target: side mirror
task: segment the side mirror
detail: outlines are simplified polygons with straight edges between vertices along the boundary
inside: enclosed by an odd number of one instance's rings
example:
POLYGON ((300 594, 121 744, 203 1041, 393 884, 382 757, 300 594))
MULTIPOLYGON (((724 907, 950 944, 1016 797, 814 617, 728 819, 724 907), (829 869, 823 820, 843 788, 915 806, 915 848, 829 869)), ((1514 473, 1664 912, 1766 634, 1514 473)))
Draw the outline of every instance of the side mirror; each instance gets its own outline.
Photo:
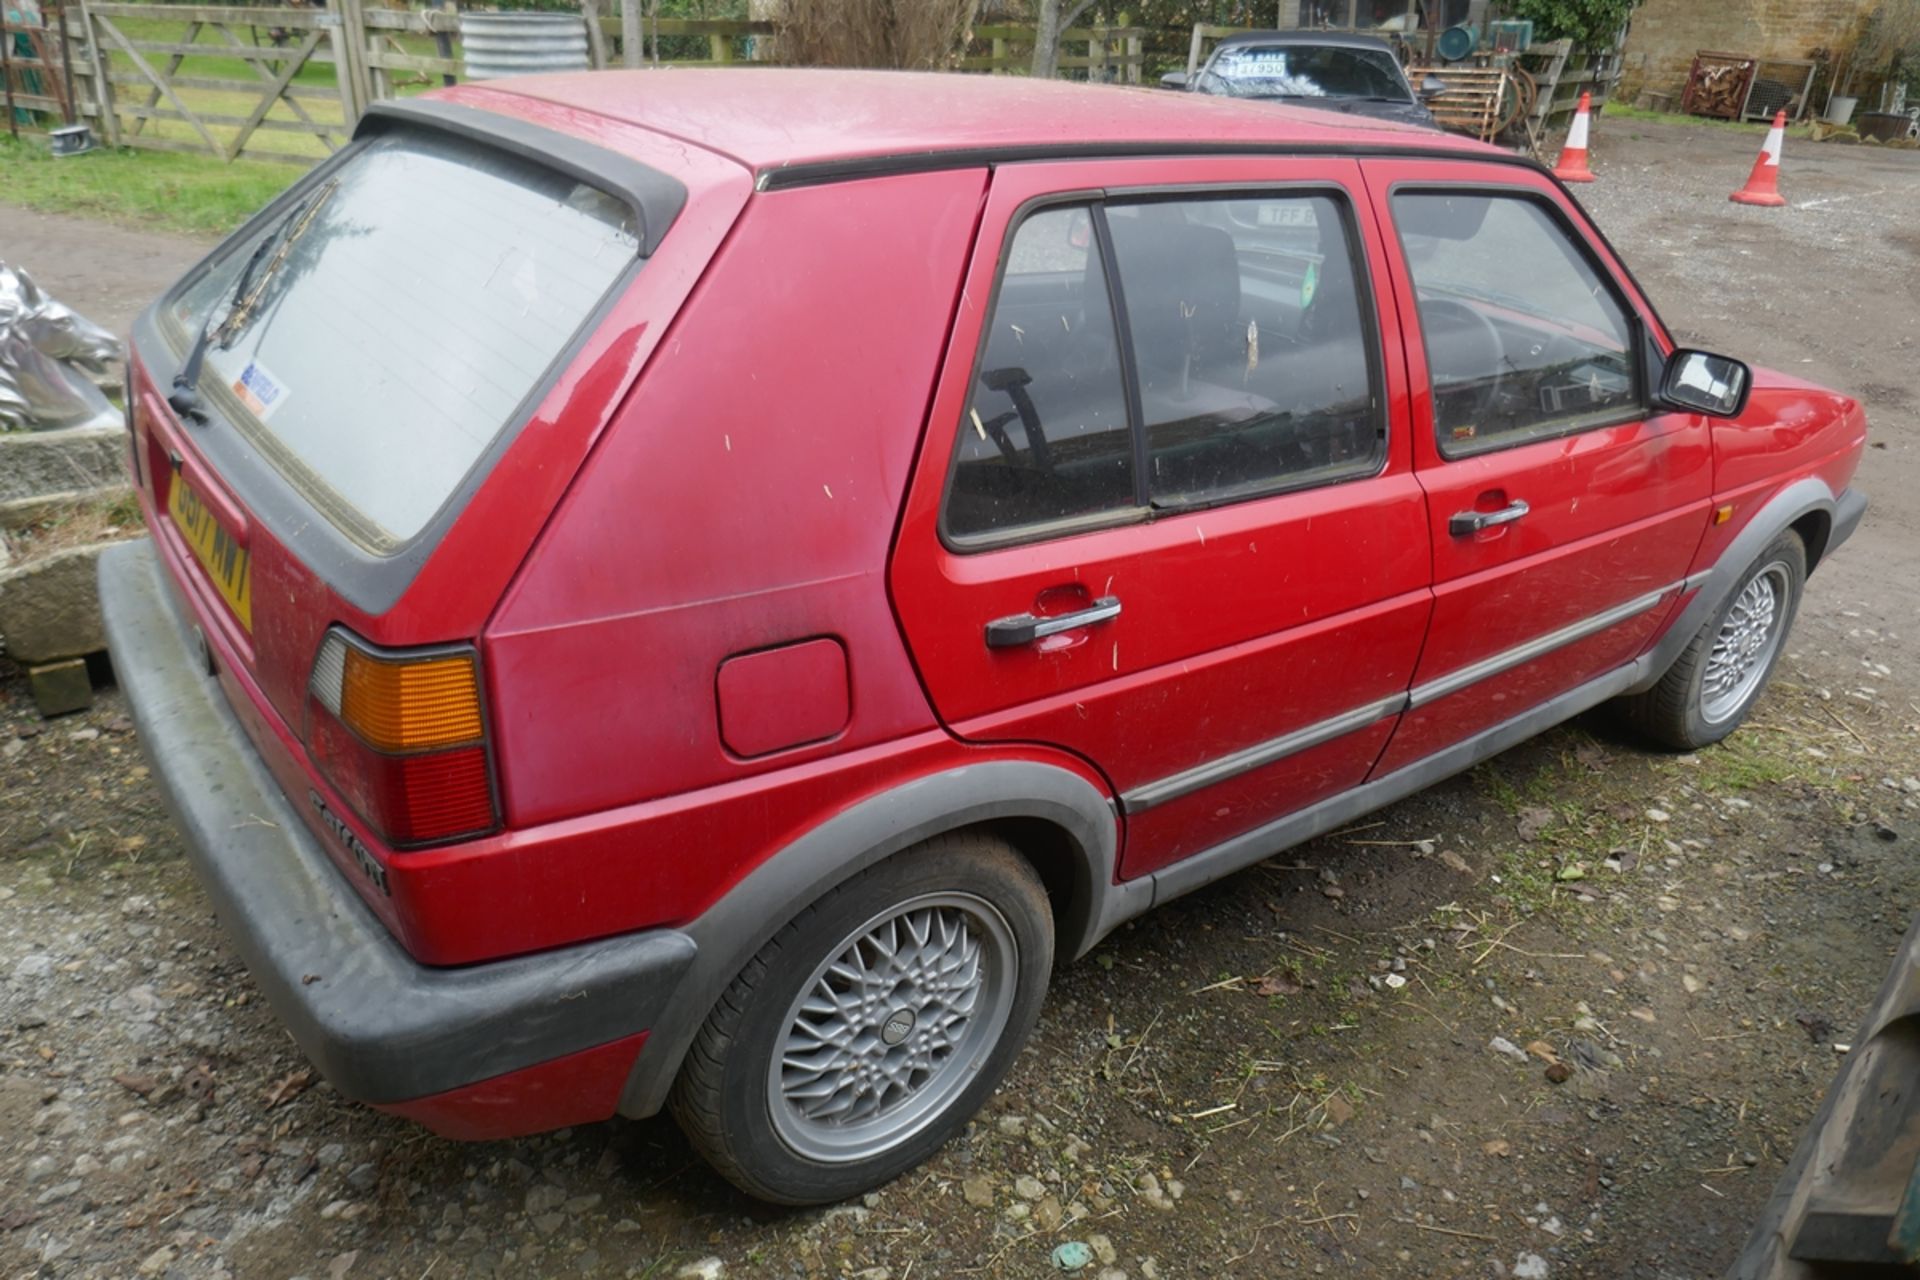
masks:
POLYGON ((1184 90, 1189 87, 1188 74, 1183 71, 1165 72, 1160 79, 1160 88, 1176 90, 1184 90))
POLYGON ((1428 74, 1422 81, 1418 95, 1423 103, 1441 96, 1448 92, 1448 85, 1436 75, 1428 74))
POLYGON ((1658 399, 1668 407, 1718 418, 1737 417, 1745 407, 1751 387, 1751 374, 1747 365, 1733 358, 1693 349, 1678 349, 1668 359, 1661 380, 1658 399))

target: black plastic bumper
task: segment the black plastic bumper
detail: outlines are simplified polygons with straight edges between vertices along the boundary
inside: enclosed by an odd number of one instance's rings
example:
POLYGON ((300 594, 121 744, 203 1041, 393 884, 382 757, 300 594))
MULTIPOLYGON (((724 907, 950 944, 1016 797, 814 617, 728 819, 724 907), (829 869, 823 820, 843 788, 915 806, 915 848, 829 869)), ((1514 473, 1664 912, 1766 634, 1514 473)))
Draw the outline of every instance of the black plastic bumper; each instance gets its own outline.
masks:
POLYGON ((1848 487, 1837 496, 1831 526, 1822 557, 1834 551, 1852 536, 1860 524, 1869 505, 1866 495, 1857 487, 1848 487))
POLYGON ((400 1102, 442 1092, 651 1028, 694 959, 696 946, 683 932, 656 930, 470 967, 436 970, 413 961, 338 874, 271 776, 194 650, 176 595, 149 541, 111 548, 99 561, 100 594, 113 664, 155 775, 163 787, 202 885, 259 987, 321 1073, 346 1096, 370 1103, 400 1102))

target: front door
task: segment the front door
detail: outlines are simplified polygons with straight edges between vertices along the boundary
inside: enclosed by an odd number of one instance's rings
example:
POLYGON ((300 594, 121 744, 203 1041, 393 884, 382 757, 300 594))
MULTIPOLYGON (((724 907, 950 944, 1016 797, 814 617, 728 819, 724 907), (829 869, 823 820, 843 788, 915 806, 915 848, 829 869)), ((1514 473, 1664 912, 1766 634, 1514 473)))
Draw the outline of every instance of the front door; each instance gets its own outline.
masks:
POLYGON ((1386 741, 1404 701, 1431 607, 1425 501, 1413 472, 1398 324, 1374 305, 1383 252, 1353 161, 1241 157, 1006 166, 997 171, 890 570, 894 601, 918 668, 941 719, 962 738, 1045 742, 1078 753, 1106 775, 1125 814, 1124 876, 1143 874, 1362 781, 1386 741))
POLYGON ((1543 176, 1506 166, 1386 160, 1365 162, 1367 183, 1390 244, 1397 304, 1408 325, 1417 472, 1427 493, 1434 553, 1435 607, 1431 634, 1414 677, 1410 708, 1376 771, 1383 775, 1507 721, 1632 661, 1649 642, 1686 588, 1683 581, 1709 519, 1711 474, 1708 424, 1703 417, 1648 410, 1647 390, 1660 354, 1653 317, 1573 205, 1543 176))

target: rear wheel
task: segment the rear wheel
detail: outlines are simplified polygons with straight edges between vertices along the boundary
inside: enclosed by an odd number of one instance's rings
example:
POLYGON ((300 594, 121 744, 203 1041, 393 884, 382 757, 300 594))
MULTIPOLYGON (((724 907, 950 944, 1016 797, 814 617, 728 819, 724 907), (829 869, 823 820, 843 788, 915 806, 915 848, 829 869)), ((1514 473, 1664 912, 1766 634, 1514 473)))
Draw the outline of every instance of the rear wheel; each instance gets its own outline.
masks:
POLYGON ((695 1147, 723 1175, 754 1196, 791 1205, 843 1199, 885 1182, 928 1158, 980 1107, 1004 1075, 1037 1017, 1052 962, 1052 920, 1046 893, 1033 869, 1002 841, 974 833, 936 838, 871 868, 810 906, 771 940, 730 985, 696 1038, 670 1100, 673 1113, 695 1147))
POLYGON ((1777 538, 1749 568, 1721 608, 1709 618, 1660 682, 1647 692, 1622 700, 1623 711, 1634 726, 1661 744, 1679 750, 1693 750, 1724 739, 1745 720, 1764 689, 1784 646, 1798 607, 1806 576, 1805 548, 1798 535, 1789 531, 1777 538))

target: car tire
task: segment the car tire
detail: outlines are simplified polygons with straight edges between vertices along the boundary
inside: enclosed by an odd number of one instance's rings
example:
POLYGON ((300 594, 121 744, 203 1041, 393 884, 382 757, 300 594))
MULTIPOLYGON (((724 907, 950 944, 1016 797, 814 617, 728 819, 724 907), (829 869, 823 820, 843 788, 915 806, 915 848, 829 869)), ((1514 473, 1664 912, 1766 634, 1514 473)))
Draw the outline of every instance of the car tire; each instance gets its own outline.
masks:
POLYGON ((830 1203, 877 1187, 927 1159, 966 1123, 997 1087, 1037 1020, 1053 963, 1053 921, 1046 891, 1032 866, 1003 841, 981 833, 956 833, 932 839, 865 870, 802 911, 763 947, 726 989, 693 1042, 669 1100, 672 1113, 694 1147, 723 1176, 758 1199, 792 1205, 830 1203))
POLYGON ((1724 739, 1743 723, 1762 693, 1785 646, 1803 591, 1806 575, 1806 550, 1797 533, 1784 532, 1753 562, 1661 680, 1648 691, 1620 700, 1627 722, 1657 743, 1675 750, 1694 750, 1724 739))

